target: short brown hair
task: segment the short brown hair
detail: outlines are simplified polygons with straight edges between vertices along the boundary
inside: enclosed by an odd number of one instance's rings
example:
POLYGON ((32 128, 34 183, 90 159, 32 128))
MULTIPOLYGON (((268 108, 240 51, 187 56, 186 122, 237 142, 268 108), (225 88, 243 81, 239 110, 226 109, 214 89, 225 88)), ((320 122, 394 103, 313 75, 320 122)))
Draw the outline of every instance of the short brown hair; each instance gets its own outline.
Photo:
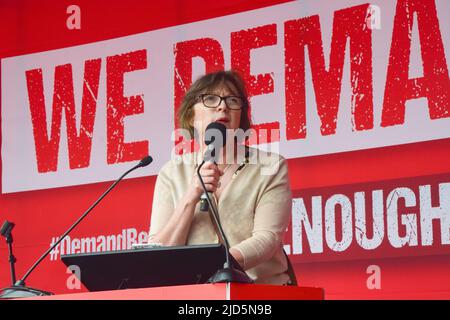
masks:
POLYGON ((186 93, 179 108, 178 113, 179 127, 189 130, 190 138, 194 137, 194 129, 190 122, 194 116, 193 106, 198 102, 199 95, 209 90, 213 90, 224 84, 232 92, 243 99, 244 104, 241 110, 241 115, 239 127, 245 131, 251 128, 251 123, 248 112, 249 104, 245 83, 239 73, 233 70, 227 71, 219 71, 206 74, 197 79, 191 86, 186 93), (229 84, 234 85, 231 88, 229 84))

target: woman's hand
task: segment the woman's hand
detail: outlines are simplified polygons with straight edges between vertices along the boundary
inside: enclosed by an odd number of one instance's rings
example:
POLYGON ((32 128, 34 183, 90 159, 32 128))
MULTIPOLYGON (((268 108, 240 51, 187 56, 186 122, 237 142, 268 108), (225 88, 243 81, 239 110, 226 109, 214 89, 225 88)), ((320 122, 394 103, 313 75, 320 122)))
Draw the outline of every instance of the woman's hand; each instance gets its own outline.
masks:
MULTIPOLYGON (((207 191, 212 193, 217 190, 220 177, 223 175, 223 172, 219 170, 218 166, 212 162, 205 162, 205 163, 200 170, 200 175, 201 175, 207 191)), ((196 170, 194 176, 191 181, 190 186, 187 193, 188 198, 195 203, 199 201, 201 196, 204 192, 196 170)))

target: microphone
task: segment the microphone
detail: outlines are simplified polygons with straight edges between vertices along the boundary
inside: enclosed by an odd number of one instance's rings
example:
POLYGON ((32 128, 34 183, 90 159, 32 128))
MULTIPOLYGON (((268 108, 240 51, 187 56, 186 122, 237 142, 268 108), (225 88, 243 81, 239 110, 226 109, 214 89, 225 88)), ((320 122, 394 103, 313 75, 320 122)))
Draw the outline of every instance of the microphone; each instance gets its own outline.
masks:
POLYGON ((88 208, 78 220, 73 223, 71 227, 39 258, 21 279, 16 282, 12 287, 6 288, 0 293, 0 298, 20 298, 38 296, 52 295, 53 293, 48 292, 37 289, 32 288, 25 286, 25 281, 30 274, 53 249, 87 216, 92 210, 123 178, 131 172, 138 168, 148 166, 153 160, 151 156, 146 156, 136 165, 127 171, 123 174, 88 208))
MULTIPOLYGON (((201 183, 204 193, 205 200, 211 209, 214 222, 219 232, 225 247, 225 262, 223 268, 218 270, 213 276, 208 279, 208 283, 226 282, 247 283, 251 283, 253 282, 245 272, 235 268, 231 261, 230 246, 221 224, 217 210, 212 203, 203 180, 200 173, 200 169, 206 162, 213 160, 215 163, 215 151, 218 148, 210 149, 214 155, 210 156, 209 154, 206 155, 203 161, 197 169, 197 174, 201 183)), ((222 141, 225 141, 226 127, 220 123, 214 122, 207 126, 205 134, 205 144, 209 145, 211 144, 211 140, 206 141, 206 138, 212 133, 212 129, 218 130, 222 135, 222 141), (210 131, 207 131, 209 127, 210 131)), ((219 146, 222 147, 226 144, 219 141, 219 146)))
MULTIPOLYGON (((204 141, 207 148, 204 157, 202 165, 207 161, 217 163, 217 158, 216 151, 218 155, 220 149, 226 144, 226 129, 225 125, 219 122, 212 122, 206 127, 204 141)), ((207 199, 206 191, 200 196, 200 211, 208 212, 209 205, 207 199)))
POLYGON ((144 167, 150 164, 153 160, 154 159, 150 156, 147 156, 142 159, 141 160, 138 164, 139 165, 137 165, 132 169, 130 170, 133 170, 140 167, 144 167))

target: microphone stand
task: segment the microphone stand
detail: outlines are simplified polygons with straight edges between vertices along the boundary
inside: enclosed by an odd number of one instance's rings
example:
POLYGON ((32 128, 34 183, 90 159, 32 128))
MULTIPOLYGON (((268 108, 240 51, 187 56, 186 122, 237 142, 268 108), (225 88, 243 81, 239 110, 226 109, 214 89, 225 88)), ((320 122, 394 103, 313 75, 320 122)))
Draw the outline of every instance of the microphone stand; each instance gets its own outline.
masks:
POLYGON ((6 242, 8 246, 9 258, 8 260, 10 265, 10 267, 11 279, 13 286, 16 281, 15 266, 15 262, 17 261, 13 254, 12 243, 13 243, 12 230, 14 228, 15 224, 11 222, 7 221, 5 221, 1 228, 1 235, 5 237, 6 238, 6 242))
POLYGON ((7 237, 6 241, 8 245, 9 255, 9 259, 11 275, 11 279, 13 284, 16 282, 15 267, 15 262, 17 261, 13 254, 12 245, 13 240, 12 239, 12 235, 8 236, 10 237, 7 237))
POLYGON ((207 201, 212 211, 215 225, 216 225, 220 233, 220 235, 223 240, 225 247, 225 262, 223 268, 218 270, 213 276, 208 279, 208 283, 230 282, 239 283, 251 283, 253 282, 246 273, 240 270, 236 269, 233 265, 231 261, 231 255, 229 252, 230 246, 227 238, 220 223, 219 216, 216 209, 212 203, 203 180, 200 174, 200 168, 205 164, 205 160, 197 167, 197 174, 201 183, 207 201))
POLYGON ((153 160, 149 155, 140 161, 137 165, 127 171, 118 178, 85 212, 54 244, 39 258, 22 278, 16 282, 14 284, 12 287, 6 288, 0 293, 0 298, 20 298, 38 296, 42 296, 53 295, 53 293, 44 291, 37 289, 32 288, 25 286, 25 280, 31 273, 48 254, 71 232, 97 205, 126 175, 138 168, 146 166, 152 162, 153 160))

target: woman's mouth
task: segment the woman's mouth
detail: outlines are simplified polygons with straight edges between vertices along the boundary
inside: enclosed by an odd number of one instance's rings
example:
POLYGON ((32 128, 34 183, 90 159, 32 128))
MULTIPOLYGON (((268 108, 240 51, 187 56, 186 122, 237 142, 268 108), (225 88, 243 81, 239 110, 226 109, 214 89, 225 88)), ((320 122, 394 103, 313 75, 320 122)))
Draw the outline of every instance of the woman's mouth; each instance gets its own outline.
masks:
POLYGON ((217 119, 214 121, 219 122, 225 124, 227 124, 229 121, 229 119, 225 117, 222 117, 217 119))

